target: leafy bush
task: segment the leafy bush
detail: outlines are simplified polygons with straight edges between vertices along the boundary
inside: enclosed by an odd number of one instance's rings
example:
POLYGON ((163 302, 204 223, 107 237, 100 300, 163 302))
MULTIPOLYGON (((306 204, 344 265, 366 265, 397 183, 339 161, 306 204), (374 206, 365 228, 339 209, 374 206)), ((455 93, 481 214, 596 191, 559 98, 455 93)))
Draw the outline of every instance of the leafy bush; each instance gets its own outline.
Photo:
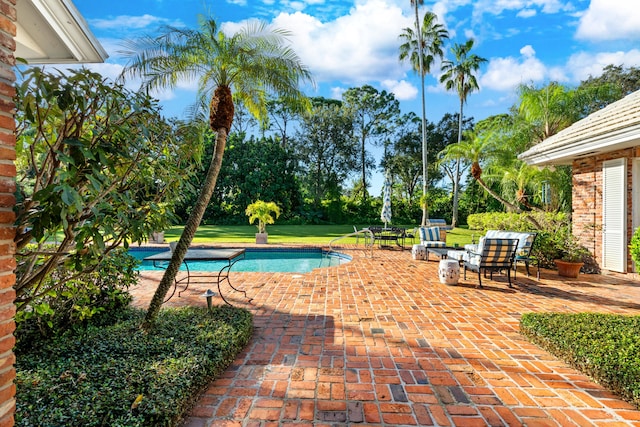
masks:
MULTIPOLYGON (((131 92, 118 83, 110 82, 99 74, 85 69, 50 72, 41 68, 26 68, 16 87, 16 220, 15 251, 20 264, 16 272, 15 290, 18 301, 26 301, 40 296, 47 298, 52 287, 42 287, 43 280, 68 283, 82 273, 94 271, 106 253, 130 242, 144 242, 152 232, 168 229, 173 219, 173 206, 185 193, 184 185, 196 164, 203 134, 198 121, 185 123, 165 120, 155 100, 143 92, 131 92), (53 271, 58 278, 46 278, 53 271), (55 237, 57 244, 51 245, 55 237)), ((18 304, 18 311, 29 306, 18 304)))
POLYGON ((146 333, 140 326, 145 312, 132 309, 126 310, 123 320, 111 326, 102 326, 91 323, 85 327, 77 327, 35 349, 25 342, 17 346, 16 381, 17 387, 16 426, 50 425, 81 426, 174 426, 195 402, 198 393, 213 379, 223 372, 247 343, 252 333, 252 315, 246 310, 225 306, 214 308, 210 314, 203 308, 174 309, 161 311, 154 329, 146 333))
POLYGON ((469 229, 485 231, 490 229, 520 231, 534 231, 538 230, 534 224, 528 217, 533 218, 543 229, 547 225, 567 222, 566 214, 562 213, 547 213, 529 212, 520 214, 516 213, 494 212, 488 212, 490 213, 472 214, 468 216, 467 221, 469 229))
POLYGON ((560 256, 564 237, 566 236, 569 229, 569 223, 564 213, 526 213, 522 214, 498 212, 490 212, 492 213, 474 214, 468 216, 467 221, 470 229, 485 231, 491 229, 518 231, 535 231, 537 234, 532 251, 532 255, 538 259, 540 267, 550 268, 555 266, 553 260, 560 256), (531 217, 541 228, 535 227, 534 223, 526 217, 531 217))
POLYGON ((73 325, 84 322, 101 313, 110 314, 122 309, 130 303, 131 297, 128 291, 129 287, 137 283, 138 275, 136 268, 138 261, 121 248, 108 253, 95 272, 80 275, 71 280, 61 281, 60 277, 65 275, 57 270, 65 268, 61 266, 43 279, 39 290, 28 294, 16 302, 20 309, 16 314, 17 331, 16 336, 18 340, 32 341, 44 336, 59 334, 73 325))
POLYGON ((528 313, 523 315, 520 324, 521 333, 532 341, 607 387, 626 400, 630 401, 640 409, 640 316, 629 316, 593 313, 568 314, 552 313, 528 313))
POLYGON ((629 246, 631 256, 636 266, 636 270, 640 270, 640 227, 637 227, 632 237, 631 242, 629 246))

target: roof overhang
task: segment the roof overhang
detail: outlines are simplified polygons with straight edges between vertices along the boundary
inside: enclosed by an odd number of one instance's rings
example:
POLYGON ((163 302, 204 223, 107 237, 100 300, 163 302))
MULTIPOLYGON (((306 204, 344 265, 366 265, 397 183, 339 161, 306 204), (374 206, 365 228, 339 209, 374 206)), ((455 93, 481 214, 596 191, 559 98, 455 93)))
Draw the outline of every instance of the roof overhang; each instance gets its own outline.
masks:
POLYGON ((599 135, 574 141, 564 145, 556 147, 549 147, 545 150, 535 150, 535 147, 518 156, 522 160, 529 164, 538 166, 559 165, 570 165, 575 160, 608 152, 634 147, 640 145, 640 124, 633 127, 603 135, 599 135))
POLYGON ((17 17, 16 28, 16 46, 15 57, 24 59, 30 64, 70 64, 103 62, 108 56, 91 31, 71 0, 19 0, 16 4, 17 17))
POLYGON ((609 152, 640 146, 640 91, 637 91, 593 113, 556 134, 546 139, 518 156, 522 160, 529 164, 539 166, 571 164, 576 160, 609 152))

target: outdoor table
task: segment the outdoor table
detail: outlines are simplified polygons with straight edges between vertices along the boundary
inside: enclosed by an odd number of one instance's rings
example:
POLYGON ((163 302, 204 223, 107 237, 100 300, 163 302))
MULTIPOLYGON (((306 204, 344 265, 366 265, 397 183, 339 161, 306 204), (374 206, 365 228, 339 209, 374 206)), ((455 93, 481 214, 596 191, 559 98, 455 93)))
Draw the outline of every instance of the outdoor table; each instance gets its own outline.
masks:
POLYGON ((428 255, 433 254, 441 260, 449 258, 449 252, 457 252, 461 253, 452 258, 459 260, 460 261, 462 257, 461 254, 465 252, 458 247, 444 246, 438 247, 426 247, 426 258, 428 262, 430 256, 428 255))
POLYGON ((369 227, 369 229, 374 235, 374 240, 378 241, 378 243, 380 248, 387 247, 385 248, 391 247, 389 242, 395 242, 396 246, 404 249, 404 242, 406 235, 406 230, 402 228, 394 227, 383 228, 381 227, 369 227))
MULTIPOLYGON (((183 260, 186 269, 187 275, 179 280, 176 277, 173 291, 165 302, 172 298, 175 293, 179 283, 186 282, 185 288, 178 292, 178 296, 188 289, 192 278, 198 277, 212 279, 211 275, 193 274, 189 268, 189 262, 206 261, 221 261, 226 262, 220 269, 218 273, 216 282, 220 296, 226 304, 231 305, 225 298, 222 293, 220 285, 225 280, 233 290, 240 292, 247 298, 246 291, 235 288, 231 283, 228 275, 233 265, 239 260, 244 259, 245 249, 206 249, 188 249, 183 260)), ((146 257, 145 256, 144 261, 152 261, 155 267, 165 268, 167 262, 171 260, 173 253, 172 251, 167 251, 146 257)))

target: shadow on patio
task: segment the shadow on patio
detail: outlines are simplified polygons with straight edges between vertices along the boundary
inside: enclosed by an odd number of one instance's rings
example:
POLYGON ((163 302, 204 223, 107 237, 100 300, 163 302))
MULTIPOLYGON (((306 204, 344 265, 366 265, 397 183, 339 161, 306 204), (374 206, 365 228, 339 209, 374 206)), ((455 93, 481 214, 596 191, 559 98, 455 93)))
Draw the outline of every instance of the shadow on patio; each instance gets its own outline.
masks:
MULTIPOLYGON (((580 277, 577 281, 563 282, 552 271, 543 271, 540 283, 519 272, 514 289, 509 289, 501 277, 486 281, 485 289, 475 289, 476 281, 470 277, 458 286, 441 285, 437 278, 437 262, 413 261, 410 252, 376 250, 373 260, 356 251, 352 263, 302 275, 281 273, 233 273, 232 282, 255 299, 249 306, 239 298, 233 303, 248 308, 254 313, 255 332, 250 343, 221 378, 213 382, 197 402, 184 426, 248 426, 289 425, 342 426, 357 424, 370 426, 431 425, 512 425, 540 423, 546 425, 594 425, 604 423, 630 424, 640 422, 640 411, 521 337, 518 332, 521 313, 535 311, 640 313, 640 284, 611 276, 580 277)), ((167 305, 204 304, 203 285, 172 299, 167 305)), ((144 306, 158 279, 146 277, 134 292, 136 304, 144 306)), ((228 298, 240 297, 228 290, 228 298)))

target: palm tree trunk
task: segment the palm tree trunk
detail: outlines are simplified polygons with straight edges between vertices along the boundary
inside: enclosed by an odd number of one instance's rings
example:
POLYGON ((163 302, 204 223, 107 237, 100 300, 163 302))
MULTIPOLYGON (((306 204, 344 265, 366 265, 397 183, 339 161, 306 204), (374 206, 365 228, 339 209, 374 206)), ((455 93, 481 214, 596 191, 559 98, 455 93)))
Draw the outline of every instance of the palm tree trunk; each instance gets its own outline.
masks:
POLYGON ((366 201, 368 197, 366 179, 366 147, 365 145, 366 141, 366 137, 363 131, 361 142, 361 162, 362 184, 362 190, 363 200, 366 201))
POLYGON ((476 179, 476 180, 481 187, 488 193, 506 207, 512 210, 517 213, 522 213, 522 209, 520 207, 509 202, 503 198, 495 192, 480 178, 476 179))
POLYGON ((418 38, 419 71, 421 79, 421 93, 422 115, 421 119, 422 145, 422 172, 423 182, 422 189, 423 197, 421 226, 426 226, 428 218, 428 207, 426 198, 428 190, 428 157, 427 159, 428 147, 426 137, 426 114, 425 91, 425 79, 423 53, 423 45, 422 32, 420 26, 420 22, 418 10, 418 1, 414 0, 415 10, 416 27, 418 38))
POLYGON ((170 262, 156 290, 148 308, 143 325, 143 329, 148 329, 154 324, 160 309, 171 286, 175 285, 175 279, 189 247, 192 241, 214 191, 218 175, 221 168, 222 160, 227 138, 227 129, 223 127, 217 130, 214 152, 206 177, 197 200, 187 221, 178 243, 175 248, 170 262))
MULTIPOLYGON (((454 178, 453 199, 452 222, 452 228, 457 227, 458 223, 459 192, 460 170, 460 160, 459 156, 456 160, 456 168, 454 178)), ((464 103, 463 99, 461 97, 460 102, 460 111, 458 129, 458 134, 457 143, 460 144, 462 136, 463 107, 464 103)))

